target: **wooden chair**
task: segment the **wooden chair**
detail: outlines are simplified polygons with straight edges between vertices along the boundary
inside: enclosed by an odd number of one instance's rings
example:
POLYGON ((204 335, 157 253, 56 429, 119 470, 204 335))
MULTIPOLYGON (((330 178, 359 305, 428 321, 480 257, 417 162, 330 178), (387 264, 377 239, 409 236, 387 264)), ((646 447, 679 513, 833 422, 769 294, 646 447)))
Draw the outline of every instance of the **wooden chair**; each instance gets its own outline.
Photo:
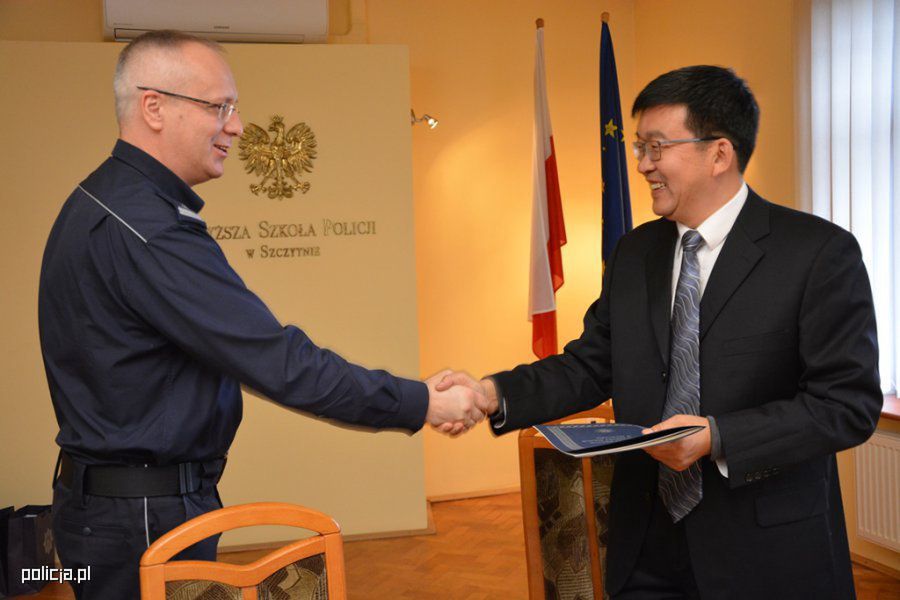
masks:
MULTIPOLYGON (((605 558, 606 536, 606 516, 614 459, 609 456, 577 459, 555 451, 550 443, 533 428, 520 431, 518 441, 529 595, 530 600, 554 600, 566 597, 604 599, 602 568, 605 558)), ((607 402, 593 409, 551 422, 613 422, 612 403, 607 402)))
POLYGON ((146 550, 139 564, 142 600, 186 600, 190 599, 217 600, 288 600, 345 600, 346 594, 342 539, 339 526, 332 518, 315 510, 284 503, 252 503, 220 509, 190 520, 159 538, 146 550), (314 531, 316 535, 284 546, 249 564, 237 565, 205 561, 173 561, 169 560, 184 549, 210 536, 233 529, 260 525, 286 525, 314 531))

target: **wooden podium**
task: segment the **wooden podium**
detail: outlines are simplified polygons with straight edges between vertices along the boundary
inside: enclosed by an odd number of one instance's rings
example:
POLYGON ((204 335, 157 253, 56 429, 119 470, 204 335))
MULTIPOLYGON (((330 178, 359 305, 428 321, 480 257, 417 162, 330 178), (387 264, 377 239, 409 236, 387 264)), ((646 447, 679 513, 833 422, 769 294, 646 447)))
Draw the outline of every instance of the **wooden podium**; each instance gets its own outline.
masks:
MULTIPOLYGON (((615 461, 612 455, 581 459, 568 456, 555 450, 548 441, 532 428, 520 431, 518 440, 529 596, 531 600, 574 598, 600 600, 605 598, 603 579, 607 539, 607 523, 610 488, 615 461)), ((595 408, 554 422, 613 422, 612 403, 607 402, 595 408)))

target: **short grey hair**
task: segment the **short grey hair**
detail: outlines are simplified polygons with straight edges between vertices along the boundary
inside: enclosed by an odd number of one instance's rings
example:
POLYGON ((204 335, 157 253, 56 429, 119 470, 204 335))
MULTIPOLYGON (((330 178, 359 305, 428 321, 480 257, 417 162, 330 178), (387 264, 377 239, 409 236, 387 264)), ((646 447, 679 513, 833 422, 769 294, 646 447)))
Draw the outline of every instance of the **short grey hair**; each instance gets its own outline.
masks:
MULTIPOLYGON (((223 55, 224 49, 215 41, 175 30, 160 30, 145 33, 132 40, 120 53, 117 61, 113 83, 117 118, 120 125, 126 120, 134 99, 137 95, 136 85, 158 85, 162 82, 135 81, 135 65, 146 59, 151 59, 155 55, 157 61, 165 56, 174 58, 183 46, 192 43, 201 44, 223 55)), ((176 70, 180 62, 171 59, 166 66, 176 70)))

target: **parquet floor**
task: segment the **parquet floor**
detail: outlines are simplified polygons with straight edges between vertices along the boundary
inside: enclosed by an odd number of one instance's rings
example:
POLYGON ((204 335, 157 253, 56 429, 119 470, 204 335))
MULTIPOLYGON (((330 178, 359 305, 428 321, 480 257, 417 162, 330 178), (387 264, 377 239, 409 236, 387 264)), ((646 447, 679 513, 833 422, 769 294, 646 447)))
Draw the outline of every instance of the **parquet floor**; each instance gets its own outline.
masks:
MULTIPOLYGON (((438 503, 432 506, 437 535, 431 535, 345 543, 348 595, 350 600, 418 599, 423 600, 523 600, 527 598, 525 558, 519 493, 438 503)), ((900 581, 854 563, 854 571, 858 600, 900 600, 900 581)), ((26 598, 48 600, 71 600, 73 596, 68 586, 50 585, 43 592, 26 598)), ((265 552, 228 554, 220 558, 229 562, 249 562, 265 552)))
POLYGON ((527 598, 524 538, 519 493, 438 503, 432 506, 437 535, 348 543, 345 547, 349 598, 353 600, 410 599, 475 600, 527 598))

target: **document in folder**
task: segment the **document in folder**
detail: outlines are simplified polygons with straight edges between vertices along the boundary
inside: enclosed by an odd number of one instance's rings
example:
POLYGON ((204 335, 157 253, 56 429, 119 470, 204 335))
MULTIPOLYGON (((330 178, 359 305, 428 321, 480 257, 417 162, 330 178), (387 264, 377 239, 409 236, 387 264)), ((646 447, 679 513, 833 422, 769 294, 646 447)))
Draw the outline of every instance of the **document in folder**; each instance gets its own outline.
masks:
POLYGON ((642 434, 643 426, 619 423, 588 423, 582 424, 540 425, 534 427, 558 450, 573 457, 587 457, 628 451, 670 442, 692 434, 704 428, 703 426, 683 426, 646 434, 642 434))

